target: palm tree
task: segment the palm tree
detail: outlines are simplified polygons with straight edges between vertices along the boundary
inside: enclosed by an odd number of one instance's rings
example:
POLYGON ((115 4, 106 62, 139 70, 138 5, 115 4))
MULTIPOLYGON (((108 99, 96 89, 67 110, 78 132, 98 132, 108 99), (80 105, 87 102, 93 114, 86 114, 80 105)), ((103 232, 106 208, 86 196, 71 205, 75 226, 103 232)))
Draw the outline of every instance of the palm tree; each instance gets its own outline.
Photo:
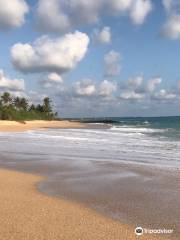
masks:
POLYGON ((10 94, 11 93, 5 92, 0 96, 0 119, 7 120, 15 120, 34 119, 46 119, 50 120, 57 116, 57 114, 53 112, 50 98, 47 97, 43 99, 43 104, 39 104, 37 105, 31 104, 29 107, 28 101, 26 98, 22 97, 17 97, 19 96, 12 98, 10 94))
POLYGON ((13 103, 16 109, 20 109, 21 105, 21 99, 19 97, 15 97, 13 101, 13 103))
POLYGON ((27 99, 23 97, 24 98, 20 98, 20 107, 22 110, 27 111, 28 105, 28 100, 27 99))
POLYGON ((51 101, 50 98, 46 97, 43 99, 43 109, 46 114, 49 115, 52 113, 51 101))
POLYGON ((29 111, 35 111, 36 109, 36 108, 34 104, 31 104, 29 108, 29 111))
POLYGON ((39 104, 36 106, 36 111, 41 112, 42 114, 43 110, 43 106, 39 104))
POLYGON ((12 99, 10 93, 6 92, 5 91, 1 97, 2 104, 5 106, 9 106, 11 103, 12 99))

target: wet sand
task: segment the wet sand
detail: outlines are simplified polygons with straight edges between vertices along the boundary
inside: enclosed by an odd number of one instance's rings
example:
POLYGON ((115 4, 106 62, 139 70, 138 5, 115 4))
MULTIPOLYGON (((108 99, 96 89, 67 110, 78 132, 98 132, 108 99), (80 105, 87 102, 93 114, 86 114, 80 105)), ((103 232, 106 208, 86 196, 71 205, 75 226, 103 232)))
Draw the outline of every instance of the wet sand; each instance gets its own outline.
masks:
MULTIPOLYGON (((44 178, 38 176, 0 169, 0 213, 1 211, 0 222, 1 229, 0 232, 0 239, 7 240, 67 240, 90 240, 94 239, 96 240, 100 239, 113 240, 130 240, 137 239, 134 234, 134 228, 120 223, 104 217, 91 210, 81 206, 81 205, 43 195, 36 190, 35 185, 44 178)), ((143 240, 157 239, 159 238, 152 238, 148 235, 140 238, 143 240)))
MULTIPOLYGON (((180 233, 179 230, 180 223, 179 221, 180 211, 179 207, 180 199, 179 187, 180 179, 178 172, 167 172, 163 174, 158 170, 148 169, 144 169, 141 167, 118 164, 96 163, 96 167, 85 169, 79 166, 68 166, 65 162, 60 164, 53 164, 29 161, 15 161, 11 158, 5 159, 3 164, 1 160, 1 165, 11 169, 43 175, 46 179, 36 184, 38 190, 48 196, 57 197, 65 202, 73 201, 74 208, 80 204, 86 208, 90 208, 106 217, 105 220, 110 218, 119 222, 120 227, 122 223, 126 226, 134 226, 131 228, 132 237, 121 238, 121 233, 118 237, 104 239, 136 239, 133 230, 137 225, 148 229, 173 229, 175 233, 161 235, 161 239, 179 240, 180 233)), ((158 239, 159 235, 157 233, 153 238, 158 239)), ((149 240, 151 236, 147 233, 146 237, 149 240)), ((85 240, 90 238, 81 238, 85 240)))
POLYGON ((26 121, 22 122, 12 121, 0 121, 0 132, 20 132, 30 130, 42 129, 47 128, 82 128, 86 126, 87 125, 79 122, 67 121, 49 121, 39 120, 35 120, 33 121, 26 121))
POLYGON ((164 239, 179 240, 180 238, 180 194, 179 190, 180 182, 180 176, 178 170, 171 171, 167 169, 148 168, 141 166, 131 165, 119 163, 115 163, 97 162, 94 168, 83 170, 68 169, 67 166, 63 169, 62 174, 50 174, 46 182, 39 183, 39 189, 46 194, 62 197, 83 203, 103 214, 126 224, 135 224, 144 228, 153 229, 173 229, 173 234, 163 235, 164 239))

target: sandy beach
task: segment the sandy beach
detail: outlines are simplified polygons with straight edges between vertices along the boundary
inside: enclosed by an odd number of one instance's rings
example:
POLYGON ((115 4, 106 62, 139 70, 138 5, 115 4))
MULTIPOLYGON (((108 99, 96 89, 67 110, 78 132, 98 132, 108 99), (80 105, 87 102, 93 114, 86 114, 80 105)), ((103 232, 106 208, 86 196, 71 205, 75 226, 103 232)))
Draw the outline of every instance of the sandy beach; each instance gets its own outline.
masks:
MULTIPOLYGON (((38 176, 0 169, 0 213, 1 211, 0 224, 1 228, 0 235, 0 239, 7 240, 62 240, 81 240, 103 239, 112 240, 126 240, 136 239, 133 227, 128 227, 110 219, 104 217, 91 210, 88 209, 77 204, 43 195, 36 190, 35 184, 44 179, 38 176)), ((150 236, 145 237, 141 237, 141 239, 146 239, 151 240, 150 236)))
POLYGON ((13 121, 0 121, 0 132, 19 132, 23 131, 40 129, 47 128, 81 128, 85 127, 85 124, 79 122, 63 121, 49 121, 39 120, 36 120, 32 121, 19 122, 13 121))
MULTIPOLYGON (((130 224, 125 224, 120 221, 116 221, 105 215, 99 213, 78 201, 71 201, 71 197, 66 200, 60 196, 56 197, 46 195, 46 191, 38 191, 40 184, 46 183, 48 187, 48 177, 54 172, 56 177, 56 171, 60 169, 62 174, 71 174, 73 181, 61 181, 65 176, 58 178, 58 184, 53 185, 53 189, 59 188, 66 189, 70 194, 68 182, 76 191, 76 171, 78 171, 77 180, 81 176, 83 182, 85 180, 86 187, 92 190, 92 186, 87 177, 90 174, 85 172, 85 179, 80 174, 84 172, 83 166, 77 164, 77 160, 71 167, 64 165, 63 161, 61 166, 51 160, 43 163, 41 158, 38 158, 39 155, 32 155, 26 152, 24 143, 24 149, 20 150, 22 158, 14 152, 12 147, 12 155, 2 155, 4 151, 1 152, 1 167, 14 170, 0 169, 0 224, 1 228, 0 235, 0 239, 7 240, 70 240, 96 240, 100 239, 113 240, 133 240, 140 239, 144 240, 163 239, 171 239, 170 235, 163 236, 147 234, 137 237, 134 232, 136 225, 130 224), (30 161, 23 158, 29 157, 30 161), (49 162, 55 165, 48 165, 49 162), (23 154, 25 150, 26 155, 23 154)), ((53 121, 49 122, 43 121, 32 121, 24 123, 0 121, 0 132, 22 132, 17 135, 21 147, 22 141, 20 136, 24 136, 22 131, 49 128, 84 128, 85 125, 77 122, 59 121, 53 121)), ((101 178, 108 188, 105 192, 109 194, 103 197, 103 186, 99 180, 94 185, 100 184, 102 191, 94 196, 102 195, 104 201, 108 200, 108 195, 114 196, 114 200, 125 202, 119 195, 124 194, 123 186, 128 188, 126 184, 121 181, 122 185, 122 191, 118 181, 116 188, 119 193, 118 197, 112 193, 108 193, 108 189, 113 191, 113 187, 108 187, 105 178, 101 178)), ((96 181, 96 175, 101 176, 107 171, 107 168, 103 169, 102 162, 101 167, 103 174, 98 172, 93 175, 93 170, 91 175, 96 181)), ((123 172, 125 168, 117 167, 119 174, 121 168, 123 172)), ((111 167, 108 167, 108 175, 111 173, 111 167)), ((5 138, 9 147, 9 141, 6 135, 5 138)), ((33 150, 36 144, 33 139, 33 150)), ((79 182, 78 187, 82 187, 81 182, 79 182)), ((98 198, 93 202, 98 203, 98 198)), ((43 160, 46 155, 42 155, 43 160)), ((48 189, 51 190, 51 184, 48 189)), ((88 192, 86 197, 90 196, 88 192)), ((39 148, 39 140, 37 139, 39 148)), ((6 145, 6 142, 1 143, 6 145)), ((73 154, 73 159, 76 157, 73 154)))
POLYGON ((0 240, 180 240, 180 72, 179 68, 180 32, 180 0, 4 0, 0 0, 0 31, 1 35, 0 54, 0 240))

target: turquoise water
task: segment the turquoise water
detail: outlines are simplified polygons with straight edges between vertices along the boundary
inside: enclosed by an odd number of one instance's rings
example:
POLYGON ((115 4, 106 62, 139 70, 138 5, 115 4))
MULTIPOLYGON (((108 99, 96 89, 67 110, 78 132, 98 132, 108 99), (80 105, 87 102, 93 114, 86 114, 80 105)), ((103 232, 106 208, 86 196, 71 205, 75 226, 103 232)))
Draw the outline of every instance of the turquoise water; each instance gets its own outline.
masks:
POLYGON ((107 118, 96 118, 82 119, 80 120, 84 122, 95 123, 103 123, 111 125, 116 127, 122 128, 120 127, 128 128, 130 127, 139 129, 142 128, 149 130, 152 129, 157 130, 159 129, 161 131, 147 131, 149 135, 150 134, 158 137, 165 138, 169 138, 169 140, 179 141, 180 139, 180 116, 175 116, 171 117, 131 117, 123 118, 119 117, 107 118))

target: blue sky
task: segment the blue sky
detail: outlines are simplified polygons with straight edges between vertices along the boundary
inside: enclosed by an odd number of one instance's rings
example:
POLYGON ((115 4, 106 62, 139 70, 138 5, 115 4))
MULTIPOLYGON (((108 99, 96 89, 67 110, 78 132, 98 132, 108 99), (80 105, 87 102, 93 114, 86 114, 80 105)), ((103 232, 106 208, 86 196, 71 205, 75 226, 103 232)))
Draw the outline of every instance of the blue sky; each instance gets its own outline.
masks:
POLYGON ((54 100, 54 107, 60 112, 60 116, 68 117, 99 116, 144 116, 179 115, 180 89, 179 55, 180 49, 180 16, 177 0, 164 0, 160 1, 146 0, 119 0, 113 1, 103 0, 98 3, 94 0, 89 4, 83 0, 41 0, 37 1, 11 0, 5 0, 12 4, 8 10, 4 1, 0 13, 0 32, 1 36, 0 55, 0 91, 11 91, 13 95, 27 96, 31 102, 39 102, 46 94, 54 100))

